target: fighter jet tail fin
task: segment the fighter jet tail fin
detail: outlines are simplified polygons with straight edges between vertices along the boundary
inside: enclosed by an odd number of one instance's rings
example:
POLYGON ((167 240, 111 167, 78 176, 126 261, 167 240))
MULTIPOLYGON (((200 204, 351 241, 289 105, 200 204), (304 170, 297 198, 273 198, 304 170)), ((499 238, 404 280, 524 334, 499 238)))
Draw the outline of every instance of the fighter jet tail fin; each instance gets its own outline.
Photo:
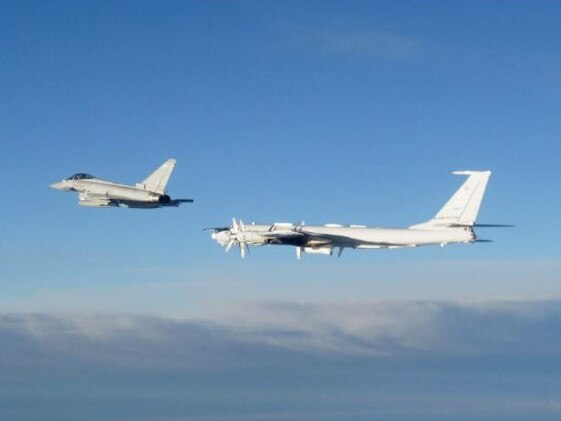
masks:
POLYGON ((423 228, 462 227, 473 227, 481 204, 491 171, 456 171, 452 174, 461 175, 468 175, 467 179, 432 220, 412 227, 423 228))
POLYGON ((169 159, 163 164, 147 178, 136 186, 139 188, 141 188, 161 194, 165 194, 165 189, 174 168, 176 161, 175 159, 169 159))

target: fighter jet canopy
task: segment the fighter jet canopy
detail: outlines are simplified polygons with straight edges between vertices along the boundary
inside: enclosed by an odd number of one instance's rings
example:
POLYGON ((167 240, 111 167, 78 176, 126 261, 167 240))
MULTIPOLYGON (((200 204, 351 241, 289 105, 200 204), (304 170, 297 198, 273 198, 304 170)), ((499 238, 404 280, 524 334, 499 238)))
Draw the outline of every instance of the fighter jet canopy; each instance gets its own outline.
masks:
POLYGON ((97 178, 88 174, 82 173, 77 173, 66 179, 69 180, 77 180, 92 179, 97 178))

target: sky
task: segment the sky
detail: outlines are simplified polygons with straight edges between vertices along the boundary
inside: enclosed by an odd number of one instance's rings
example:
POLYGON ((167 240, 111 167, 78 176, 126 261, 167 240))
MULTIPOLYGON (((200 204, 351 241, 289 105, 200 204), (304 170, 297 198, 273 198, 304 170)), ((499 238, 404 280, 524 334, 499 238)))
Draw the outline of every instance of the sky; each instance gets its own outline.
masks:
POLYGON ((0 163, 4 176, 0 226, 0 369, 0 414, 14 420, 73 419, 78 411, 94 419, 210 420, 261 419, 471 419, 558 418, 561 407, 558 331, 561 306, 561 247, 558 240, 561 93, 560 4, 548 1, 491 2, 481 1, 282 1, 1 1, 0 12, 0 163), (513 224, 515 228, 478 231, 493 243, 385 251, 345 251, 341 258, 305 255, 300 262, 290 247, 255 247, 243 262, 235 251, 226 255, 203 228, 228 225, 233 217, 258 222, 350 223, 377 226, 407 226, 430 219, 463 181, 452 170, 493 170, 478 221, 513 224), (179 208, 150 210, 82 208, 73 194, 54 191, 47 186, 78 171, 125 183, 139 182, 171 156, 178 161, 168 187, 171 196, 196 200, 179 208))

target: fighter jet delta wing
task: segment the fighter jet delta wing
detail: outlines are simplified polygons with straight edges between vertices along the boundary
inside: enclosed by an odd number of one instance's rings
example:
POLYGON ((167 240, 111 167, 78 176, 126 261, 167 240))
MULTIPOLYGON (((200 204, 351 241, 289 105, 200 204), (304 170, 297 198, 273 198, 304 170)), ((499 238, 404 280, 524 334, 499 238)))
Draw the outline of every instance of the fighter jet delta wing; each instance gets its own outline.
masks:
POLYGON ((167 194, 165 189, 176 163, 175 159, 169 159, 141 183, 138 183, 134 186, 117 183, 105 180, 83 173, 78 173, 66 179, 51 185, 52 188, 63 191, 76 191, 79 195, 79 205, 93 207, 123 207, 147 209, 145 208, 177 207, 182 203, 192 203, 193 199, 173 199, 167 194))

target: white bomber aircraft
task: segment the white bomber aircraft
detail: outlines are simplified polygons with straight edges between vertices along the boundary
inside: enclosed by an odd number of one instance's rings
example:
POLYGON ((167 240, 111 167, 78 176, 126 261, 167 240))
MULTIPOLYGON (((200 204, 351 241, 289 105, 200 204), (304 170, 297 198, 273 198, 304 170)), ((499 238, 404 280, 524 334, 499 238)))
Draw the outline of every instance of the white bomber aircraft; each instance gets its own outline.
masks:
POLYGON ((242 221, 237 222, 234 218, 231 227, 208 229, 213 231, 210 236, 229 251, 233 245, 237 245, 243 259, 250 245, 258 246, 265 245, 288 245, 296 247, 296 253, 299 260, 302 252, 315 254, 332 255, 337 248, 339 257, 345 248, 364 249, 400 248, 439 244, 443 246, 449 243, 462 243, 485 242, 490 240, 478 240, 474 232, 474 227, 500 227, 505 225, 476 224, 476 219, 491 171, 457 171, 452 174, 467 175, 468 178, 435 216, 431 220, 405 228, 381 228, 358 225, 345 226, 334 224, 319 226, 285 223, 275 223, 271 225, 258 225, 254 224, 244 225, 242 221))
POLYGON ((93 207, 117 207, 142 208, 176 207, 183 203, 192 203, 193 199, 171 199, 165 189, 175 165, 176 159, 169 159, 147 178, 134 186, 126 185, 100 179, 84 173, 77 173, 66 179, 50 185, 53 189, 64 191, 75 191, 79 193, 79 205, 93 207))

